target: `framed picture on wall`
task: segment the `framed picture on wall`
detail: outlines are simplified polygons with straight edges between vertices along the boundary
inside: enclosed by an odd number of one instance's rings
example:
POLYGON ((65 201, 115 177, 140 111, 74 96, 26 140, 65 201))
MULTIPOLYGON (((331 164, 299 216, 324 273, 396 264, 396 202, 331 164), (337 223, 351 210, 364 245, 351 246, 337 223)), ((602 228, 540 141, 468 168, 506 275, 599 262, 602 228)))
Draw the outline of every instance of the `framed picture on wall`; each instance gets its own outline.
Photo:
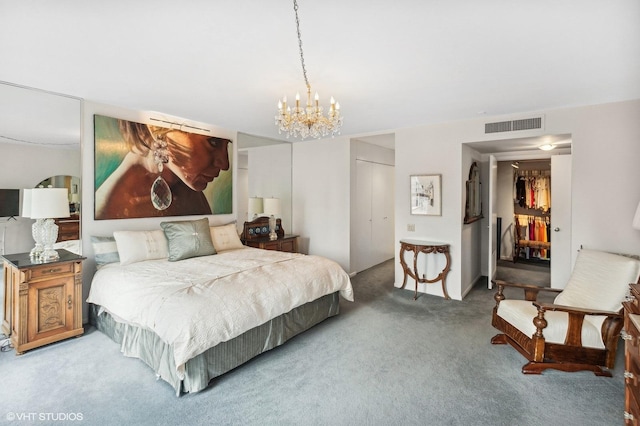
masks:
POLYGON ((442 212, 441 185, 441 174, 432 174, 428 175, 410 175, 411 215, 429 215, 440 216, 442 212))
POLYGON ((180 128, 158 126, 98 115, 94 115, 95 157, 95 220, 195 215, 232 214, 232 150, 229 145, 231 140, 210 135, 206 129, 201 129, 197 132, 187 131, 180 128))

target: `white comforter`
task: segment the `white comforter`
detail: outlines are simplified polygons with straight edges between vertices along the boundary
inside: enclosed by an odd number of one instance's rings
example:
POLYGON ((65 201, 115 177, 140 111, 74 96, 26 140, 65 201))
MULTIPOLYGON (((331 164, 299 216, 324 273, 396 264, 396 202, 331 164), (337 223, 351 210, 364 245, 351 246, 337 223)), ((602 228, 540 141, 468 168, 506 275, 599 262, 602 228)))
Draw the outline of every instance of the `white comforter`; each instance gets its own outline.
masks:
POLYGON ((145 261, 124 266, 113 264, 104 266, 95 274, 87 301, 100 306, 114 316, 116 320, 152 330, 167 343, 173 346, 176 368, 180 379, 184 378, 184 365, 188 360, 221 342, 227 341, 300 305, 337 291, 347 300, 353 301, 353 290, 348 276, 338 264, 323 257, 247 248, 169 263, 166 259, 145 261))

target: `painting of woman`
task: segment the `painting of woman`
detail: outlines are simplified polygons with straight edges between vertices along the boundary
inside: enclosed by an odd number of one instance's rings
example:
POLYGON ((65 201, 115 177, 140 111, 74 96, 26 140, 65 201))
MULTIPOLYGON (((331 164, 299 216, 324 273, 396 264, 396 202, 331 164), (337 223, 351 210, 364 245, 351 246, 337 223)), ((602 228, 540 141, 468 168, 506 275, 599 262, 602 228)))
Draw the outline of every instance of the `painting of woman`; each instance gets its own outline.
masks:
POLYGON ((113 219, 232 213, 232 195, 229 144, 230 140, 191 132, 96 115, 94 121, 96 149, 95 154, 96 166, 95 219, 113 219))

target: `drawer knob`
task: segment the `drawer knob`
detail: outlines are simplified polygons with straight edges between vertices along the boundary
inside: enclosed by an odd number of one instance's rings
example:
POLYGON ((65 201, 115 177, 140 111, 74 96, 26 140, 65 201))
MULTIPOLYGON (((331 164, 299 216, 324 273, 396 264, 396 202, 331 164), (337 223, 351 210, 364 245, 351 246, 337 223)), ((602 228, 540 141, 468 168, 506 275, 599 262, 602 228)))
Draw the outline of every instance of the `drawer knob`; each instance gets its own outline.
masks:
POLYGON ((625 371, 623 376, 624 376, 625 379, 632 379, 634 378, 634 374, 633 373, 629 371, 625 371))
POLYGON ((68 303, 68 309, 72 309, 72 298, 70 294, 68 297, 67 305, 68 303))
POLYGON ((629 421, 633 421, 634 419, 634 415, 626 411, 624 411, 624 419, 629 421))

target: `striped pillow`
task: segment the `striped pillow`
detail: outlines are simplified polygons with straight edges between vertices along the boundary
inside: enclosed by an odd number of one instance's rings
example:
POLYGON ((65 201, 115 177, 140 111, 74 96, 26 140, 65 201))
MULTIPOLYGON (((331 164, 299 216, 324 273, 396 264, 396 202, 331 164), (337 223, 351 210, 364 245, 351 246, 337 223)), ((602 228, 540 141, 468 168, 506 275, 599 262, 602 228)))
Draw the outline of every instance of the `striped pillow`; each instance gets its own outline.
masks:
POLYGON ((94 251, 96 266, 98 270, 105 265, 111 263, 119 263, 120 261, 116 243, 114 237, 91 236, 90 240, 94 251))

